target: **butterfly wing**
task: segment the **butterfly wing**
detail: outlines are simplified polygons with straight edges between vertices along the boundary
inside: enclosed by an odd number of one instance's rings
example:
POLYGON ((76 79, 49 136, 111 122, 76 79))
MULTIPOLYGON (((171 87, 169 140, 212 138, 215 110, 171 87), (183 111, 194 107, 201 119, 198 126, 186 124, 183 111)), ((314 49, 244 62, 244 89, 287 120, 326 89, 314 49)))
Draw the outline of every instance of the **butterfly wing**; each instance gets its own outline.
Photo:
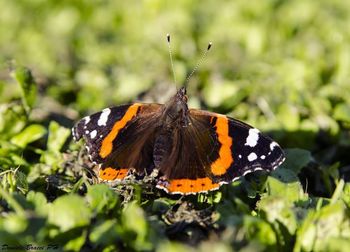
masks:
POLYGON ((167 166, 162 167, 161 171, 165 174, 165 180, 159 182, 158 187, 172 193, 189 194, 216 189, 222 184, 231 182, 248 173, 257 170, 272 170, 279 166, 284 160, 284 154, 279 145, 267 136, 263 135, 260 131, 247 124, 226 116, 201 110, 190 109, 189 114, 191 125, 176 132, 174 146, 173 151, 169 156, 167 166))
POLYGON ((138 173, 148 172, 155 168, 159 169, 161 175, 157 187, 161 188, 170 193, 191 194, 217 189, 221 184, 228 183, 250 172, 257 170, 272 170, 279 166, 284 160, 284 153, 277 143, 254 128, 242 122, 226 116, 205 111, 193 109, 189 110, 189 117, 190 125, 183 127, 179 126, 164 134, 159 130, 165 128, 161 118, 162 112, 162 105, 156 104, 143 104, 135 103, 106 109, 88 117, 83 118, 73 129, 73 136, 77 140, 83 137, 86 141, 86 145, 90 157, 92 161, 101 165, 99 177, 104 180, 123 179, 131 168, 135 168, 138 173))
POLYGON ((176 127, 171 133, 165 142, 169 143, 172 147, 169 152, 163 153, 164 157, 164 162, 160 165, 159 169, 162 176, 156 186, 172 194, 189 194, 207 191, 215 189, 219 187, 219 184, 213 182, 210 167, 211 160, 216 159, 216 148, 217 138, 215 133, 208 118, 202 117, 189 117, 190 123, 187 127, 176 127))
POLYGON ((125 177, 130 168, 134 168, 140 173, 149 168, 152 164, 153 139, 157 120, 160 115, 161 105, 157 104, 146 104, 134 103, 105 109, 102 111, 84 118, 75 125, 72 130, 74 139, 77 140, 84 137, 90 159, 97 164, 101 164, 99 172, 99 177, 104 180, 110 180, 121 179, 125 177))

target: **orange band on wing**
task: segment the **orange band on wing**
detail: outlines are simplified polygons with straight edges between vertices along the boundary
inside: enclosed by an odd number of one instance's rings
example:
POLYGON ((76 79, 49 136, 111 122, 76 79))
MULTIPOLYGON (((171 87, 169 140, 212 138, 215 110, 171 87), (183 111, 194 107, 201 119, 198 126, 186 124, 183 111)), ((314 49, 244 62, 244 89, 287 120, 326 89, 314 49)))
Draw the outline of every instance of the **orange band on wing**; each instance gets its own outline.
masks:
POLYGON ((216 132, 218 136, 218 141, 220 142, 221 146, 219 152, 219 158, 212 163, 211 166, 211 172, 215 175, 219 176, 225 174, 227 170, 231 165, 234 161, 231 153, 232 139, 229 135, 229 124, 228 120, 226 116, 218 116, 216 122, 216 132))
POLYGON ((198 179, 175 179, 171 180, 169 185, 166 188, 169 193, 176 193, 176 192, 185 194, 202 192, 212 190, 218 188, 219 188, 220 184, 215 183, 214 184, 210 178, 200 178, 198 179))
POLYGON ((106 167, 108 168, 100 169, 99 172, 99 178, 103 179, 104 180, 111 180, 122 179, 126 177, 128 170, 129 169, 117 169, 110 167, 106 167))
POLYGON ((120 130, 125 127, 126 124, 131 120, 132 120, 137 113, 138 109, 141 105, 142 104, 135 103, 128 108, 125 114, 120 120, 115 123, 110 133, 106 136, 102 142, 101 148, 99 154, 102 158, 104 158, 109 155, 112 151, 113 147, 113 142, 116 138, 120 130))

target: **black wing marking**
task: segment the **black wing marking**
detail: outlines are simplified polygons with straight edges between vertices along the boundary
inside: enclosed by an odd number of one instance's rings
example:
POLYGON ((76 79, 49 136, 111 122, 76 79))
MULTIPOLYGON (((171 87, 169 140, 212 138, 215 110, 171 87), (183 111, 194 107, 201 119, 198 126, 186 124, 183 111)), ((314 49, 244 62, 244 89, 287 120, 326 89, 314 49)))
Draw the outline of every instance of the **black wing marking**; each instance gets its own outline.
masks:
MULTIPOLYGON (((72 132, 74 138, 77 142, 82 137, 86 142, 86 147, 91 160, 95 163, 102 163, 111 162, 110 156, 113 156, 113 153, 120 153, 124 150, 128 149, 128 143, 134 143, 139 136, 138 136, 147 123, 148 118, 154 118, 162 105, 156 104, 138 104, 134 103, 105 109, 92 115, 85 117, 81 120, 73 127, 72 132), (103 142, 108 136, 111 140, 111 150, 109 154, 105 156, 101 156, 101 149, 103 146, 103 142), (113 138, 111 135, 113 128, 118 122, 121 123, 118 134, 113 138), (135 114, 130 115, 130 108, 137 106, 137 110, 131 112, 135 114), (144 125, 142 125, 142 120, 146 121, 144 125)), ((125 157, 130 154, 125 153, 125 157)))
POLYGON ((271 171, 275 169, 283 163, 285 159, 285 154, 279 144, 266 135, 261 133, 258 129, 254 128, 247 124, 233 118, 229 118, 229 135, 233 138, 232 154, 235 161, 230 168, 227 173, 222 179, 227 182, 234 180, 239 177, 248 173, 259 170, 271 171))
MULTIPOLYGON (((273 170, 283 163, 285 156, 281 147, 269 137, 263 134, 257 129, 247 124, 235 119, 218 114, 200 110, 191 109, 190 111, 192 118, 207 118, 208 121, 212 121, 213 130, 217 130, 216 126, 213 125, 215 120, 222 117, 227 119, 228 127, 228 137, 232 139, 232 145, 230 146, 232 158, 233 161, 224 174, 216 176, 214 180, 223 183, 227 183, 237 179, 246 174, 258 170, 265 170, 269 171, 273 170)), ((217 151, 220 147, 221 143, 218 140, 218 135, 216 134, 216 138, 215 145, 211 144, 212 151, 206 153, 213 153, 209 159, 212 164, 218 157, 220 155, 217 151)))
POLYGON ((72 134, 75 141, 79 141, 82 137, 86 141, 85 145, 89 155, 90 159, 95 163, 101 163, 104 159, 99 156, 99 152, 103 139, 109 134, 112 129, 115 122, 121 119, 125 114, 127 110, 132 104, 125 104, 127 105, 116 106, 118 107, 107 108, 101 111, 91 115, 85 117, 78 122, 72 129, 72 134))
POLYGON ((128 168, 134 168, 138 174, 150 173, 154 167, 153 156, 154 139, 157 132, 157 126, 161 115, 159 112, 159 108, 154 107, 154 111, 142 114, 142 112, 121 131, 113 142, 113 151, 106 159, 101 168, 109 167, 128 168))

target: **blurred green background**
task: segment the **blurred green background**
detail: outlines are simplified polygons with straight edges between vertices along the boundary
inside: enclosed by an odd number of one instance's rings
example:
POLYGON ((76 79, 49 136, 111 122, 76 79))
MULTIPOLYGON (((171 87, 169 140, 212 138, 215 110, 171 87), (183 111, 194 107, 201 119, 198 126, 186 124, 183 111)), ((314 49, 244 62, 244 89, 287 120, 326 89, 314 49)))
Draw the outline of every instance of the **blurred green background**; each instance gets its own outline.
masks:
MULTIPOLYGON (((0 194, 1 204, 0 235, 17 245, 18 239, 11 240, 14 234, 28 242, 34 240, 39 243, 72 239, 66 249, 78 250, 82 248, 150 250, 155 249, 184 249, 179 245, 156 242, 143 233, 148 228, 117 226, 136 232, 137 242, 121 231, 110 231, 115 221, 105 210, 93 239, 89 235, 93 209, 77 221, 79 214, 66 217, 71 226, 63 226, 54 236, 45 223, 41 236, 29 236, 27 228, 33 223, 23 217, 28 205, 16 207, 16 197, 26 197, 17 202, 44 202, 49 205, 51 201, 65 196, 55 207, 68 206, 77 199, 64 194, 78 191, 77 174, 69 170, 75 162, 79 146, 70 142, 68 129, 80 118, 105 107, 139 100, 146 102, 165 102, 175 91, 165 34, 170 33, 175 72, 178 86, 183 83, 205 50, 209 41, 213 42, 213 46, 199 69, 190 80, 188 89, 190 106, 226 114, 251 124, 274 137, 284 148, 299 148, 287 150, 287 172, 279 174, 287 187, 291 181, 299 181, 297 189, 311 193, 302 200, 316 202, 320 197, 327 202, 300 206, 304 211, 319 211, 325 204, 339 210, 344 218, 340 223, 348 223, 349 198, 341 199, 341 192, 349 196, 350 160, 350 1, 275 0, 229 1, 222 0, 184 1, 145 0, 141 1, 73 0, 69 1, 27 0, 18 1, 0 0, 0 176, 3 188, 0 194), (86 232, 85 236, 73 235, 77 226, 86 232), (347 207, 331 206, 339 200, 347 202, 347 207), (17 214, 3 219, 10 209, 17 209, 17 214), (109 244, 116 236, 121 238, 115 248, 109 244), (56 189, 45 190, 49 183, 56 189)), ((235 199, 226 192, 221 199, 217 211, 224 217, 227 200, 233 204, 232 212, 240 213, 245 208, 244 216, 236 219, 229 215, 220 221, 230 226, 216 247, 225 249, 246 247, 255 250, 292 248, 306 251, 328 249, 341 251, 344 240, 349 239, 349 228, 344 234, 337 231, 335 242, 321 244, 322 237, 316 235, 311 239, 307 224, 324 213, 303 215, 295 220, 295 229, 285 232, 290 223, 285 221, 282 232, 276 225, 282 225, 283 220, 257 214, 255 204, 244 203, 246 195, 235 199), (238 230, 239 225, 245 230, 242 240, 230 236, 238 230), (309 244, 300 238, 302 235, 315 242, 309 244)), ((136 204, 126 205, 131 212, 152 215, 140 195, 136 204)), ((49 217, 33 206, 32 211, 53 225, 61 225, 49 217)), ((251 198, 265 196, 250 186, 246 190, 251 198)), ((259 209, 263 212, 273 206, 262 202, 259 209)), ((119 211, 116 218, 130 218, 119 211)), ((100 188, 108 200, 114 197, 100 188)), ((283 206, 297 205, 299 198, 283 206)), ((87 195, 84 200, 96 197, 87 195)), ((285 190, 275 186, 276 191, 285 190)), ((326 209, 324 214, 334 211, 326 209)))

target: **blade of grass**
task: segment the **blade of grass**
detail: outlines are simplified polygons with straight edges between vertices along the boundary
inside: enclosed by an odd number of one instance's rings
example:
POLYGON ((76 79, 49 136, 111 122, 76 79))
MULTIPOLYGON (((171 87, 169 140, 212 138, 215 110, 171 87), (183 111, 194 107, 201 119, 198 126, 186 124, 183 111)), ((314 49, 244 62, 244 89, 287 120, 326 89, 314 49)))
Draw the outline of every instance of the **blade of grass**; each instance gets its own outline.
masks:
POLYGON ((17 214, 21 216, 25 216, 25 211, 19 203, 6 191, 1 187, 0 188, 0 196, 6 200, 8 204, 12 207, 17 214))

